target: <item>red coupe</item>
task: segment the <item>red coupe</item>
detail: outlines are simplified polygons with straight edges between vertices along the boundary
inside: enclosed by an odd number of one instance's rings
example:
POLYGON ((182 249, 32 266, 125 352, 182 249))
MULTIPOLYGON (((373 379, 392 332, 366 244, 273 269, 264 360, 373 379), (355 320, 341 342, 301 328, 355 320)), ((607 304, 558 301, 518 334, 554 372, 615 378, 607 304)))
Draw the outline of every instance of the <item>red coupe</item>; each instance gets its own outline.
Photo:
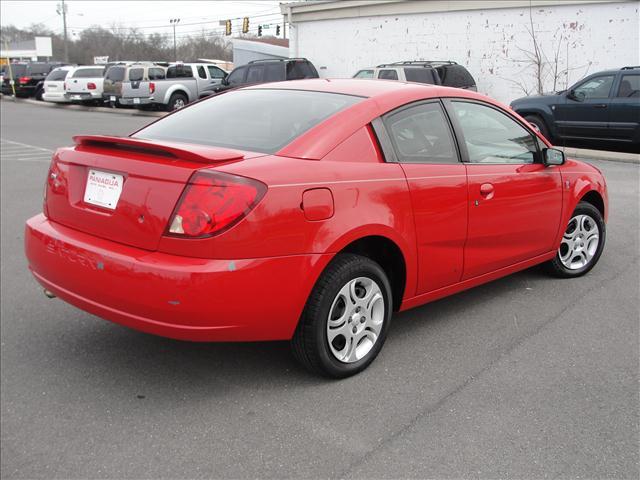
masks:
POLYGON ((541 263, 558 277, 577 277, 591 270, 603 251, 608 204, 605 181, 599 169, 568 159, 513 111, 480 94, 464 90, 389 81, 313 79, 248 87, 207 99, 158 120, 127 137, 77 136, 73 147, 59 149, 53 157, 47 179, 43 212, 26 222, 25 247, 31 271, 47 292, 100 317, 149 333, 191 341, 257 341, 290 339, 295 357, 311 371, 342 378, 366 369, 382 348, 394 311, 405 310, 541 263))

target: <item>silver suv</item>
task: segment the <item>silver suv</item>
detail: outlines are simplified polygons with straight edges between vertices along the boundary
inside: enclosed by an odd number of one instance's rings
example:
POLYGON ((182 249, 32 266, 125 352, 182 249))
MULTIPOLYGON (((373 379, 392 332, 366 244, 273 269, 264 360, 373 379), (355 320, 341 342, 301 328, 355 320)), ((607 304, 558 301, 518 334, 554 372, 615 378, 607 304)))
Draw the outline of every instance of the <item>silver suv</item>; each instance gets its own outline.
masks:
POLYGON ((386 64, 382 64, 371 68, 359 70, 352 78, 367 78, 405 81, 447 86, 472 90, 477 91, 476 83, 474 79, 465 67, 454 62, 450 61, 405 61, 386 64))

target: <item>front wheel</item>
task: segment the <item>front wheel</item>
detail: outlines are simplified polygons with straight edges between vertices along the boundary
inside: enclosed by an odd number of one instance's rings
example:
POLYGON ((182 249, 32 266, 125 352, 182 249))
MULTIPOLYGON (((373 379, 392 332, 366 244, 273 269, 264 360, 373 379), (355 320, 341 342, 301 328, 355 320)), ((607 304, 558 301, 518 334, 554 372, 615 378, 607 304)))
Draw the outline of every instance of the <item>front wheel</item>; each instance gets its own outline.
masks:
POLYGON ((598 261, 604 248, 606 233, 606 226, 599 210, 589 203, 580 202, 574 211, 563 236, 560 246, 554 259, 545 264, 548 272, 555 276, 563 278, 571 278, 583 275, 592 269, 598 261))
POLYGON ((546 139, 550 140, 549 130, 544 120, 540 117, 536 115, 528 115, 523 118, 537 131, 543 135, 546 139))
POLYGON ((383 346, 391 319, 392 307, 391 289, 385 272, 377 263, 367 257, 351 254, 339 254, 329 265, 317 282, 308 300, 293 338, 292 347, 293 354, 304 367, 314 373, 336 378, 344 378, 355 374, 365 369, 375 358, 383 346))

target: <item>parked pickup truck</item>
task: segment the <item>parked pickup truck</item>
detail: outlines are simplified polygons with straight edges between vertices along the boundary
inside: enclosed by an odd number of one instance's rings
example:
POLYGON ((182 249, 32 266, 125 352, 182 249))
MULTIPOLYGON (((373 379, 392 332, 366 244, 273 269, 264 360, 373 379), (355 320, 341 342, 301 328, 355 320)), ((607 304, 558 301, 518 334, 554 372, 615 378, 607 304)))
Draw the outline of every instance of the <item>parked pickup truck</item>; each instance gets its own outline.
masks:
POLYGON ((134 106, 153 105, 161 106, 171 111, 181 108, 189 103, 202 97, 215 90, 227 75, 225 71, 216 65, 203 63, 171 64, 167 69, 165 78, 134 82, 122 82, 122 95, 120 102, 124 104, 129 104, 127 99, 132 98, 131 102, 134 106))

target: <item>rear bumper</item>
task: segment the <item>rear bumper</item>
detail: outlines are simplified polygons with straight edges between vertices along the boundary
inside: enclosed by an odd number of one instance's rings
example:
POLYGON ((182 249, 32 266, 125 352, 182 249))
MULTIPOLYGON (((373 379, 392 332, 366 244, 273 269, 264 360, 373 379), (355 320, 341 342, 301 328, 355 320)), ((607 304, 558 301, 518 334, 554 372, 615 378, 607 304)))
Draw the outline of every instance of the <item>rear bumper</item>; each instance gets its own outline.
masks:
POLYGON ((101 100, 103 97, 102 93, 98 92, 94 93, 90 92, 66 92, 65 97, 66 101, 71 102, 79 102, 95 100, 101 100))
POLYGON ((64 93, 48 92, 45 91, 42 96, 43 100, 48 102, 63 103, 69 103, 69 99, 67 99, 64 93))
POLYGON ((291 338, 316 276, 312 273, 321 271, 330 259, 330 255, 315 254, 254 259, 214 260, 177 256, 142 250, 95 237, 57 224, 41 214, 28 220, 25 229, 25 250, 30 270, 42 286, 70 304, 108 320, 148 333, 189 341, 237 341, 282 340, 291 338))
POLYGON ((120 97, 119 101, 123 105, 146 105, 154 103, 153 97, 120 97))

